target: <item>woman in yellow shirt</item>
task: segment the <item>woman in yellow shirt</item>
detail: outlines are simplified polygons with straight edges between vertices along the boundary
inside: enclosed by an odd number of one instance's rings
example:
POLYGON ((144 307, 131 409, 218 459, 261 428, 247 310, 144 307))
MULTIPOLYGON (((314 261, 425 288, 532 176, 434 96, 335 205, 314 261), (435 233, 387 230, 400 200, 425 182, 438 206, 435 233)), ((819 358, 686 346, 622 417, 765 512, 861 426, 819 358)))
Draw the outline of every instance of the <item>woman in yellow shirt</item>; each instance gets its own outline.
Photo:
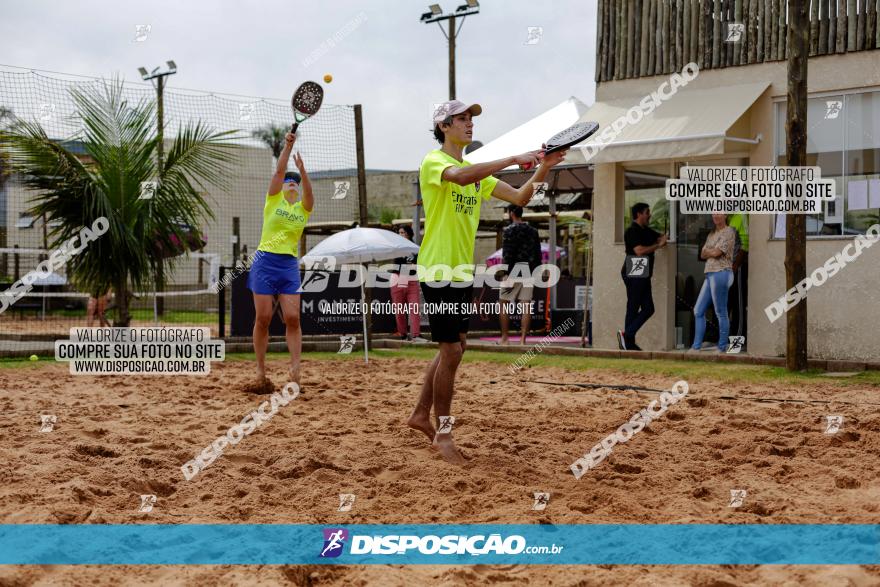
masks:
POLYGON ((300 324, 300 276, 298 262, 298 243, 314 205, 312 187, 301 156, 297 153, 293 159, 299 173, 287 172, 287 166, 296 136, 287 132, 284 147, 280 155, 265 198, 261 239, 248 275, 248 287, 253 293, 256 314, 253 332, 253 341, 257 362, 258 377, 256 383, 248 391, 268 393, 276 390, 266 376, 265 359, 268 343, 268 328, 273 314, 273 296, 278 296, 286 328, 286 339, 291 358, 289 368, 289 380, 300 385, 300 361, 302 336, 300 324))

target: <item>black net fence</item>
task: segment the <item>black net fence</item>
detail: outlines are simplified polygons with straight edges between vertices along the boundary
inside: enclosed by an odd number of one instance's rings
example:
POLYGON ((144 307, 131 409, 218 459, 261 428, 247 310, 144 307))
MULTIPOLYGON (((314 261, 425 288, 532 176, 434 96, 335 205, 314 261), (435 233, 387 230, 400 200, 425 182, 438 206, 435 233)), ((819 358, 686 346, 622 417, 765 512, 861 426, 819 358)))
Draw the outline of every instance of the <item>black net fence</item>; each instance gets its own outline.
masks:
MULTIPOLYGON (((260 239, 264 197, 276 162, 271 139, 273 127, 280 141, 293 120, 289 100, 229 95, 176 88, 172 84, 164 88, 164 145, 168 145, 185 125, 198 121, 217 131, 235 131, 230 141, 236 145, 231 174, 207 186, 204 196, 215 216, 190 229, 194 241, 165 265, 166 287, 135 291, 131 304, 132 326, 171 325, 209 325, 215 332, 219 321, 218 287, 222 288, 221 268, 244 262, 256 249, 260 239)), ((27 340, 67 334, 72 326, 100 325, 101 313, 112 323, 117 306, 113 297, 92 300, 93 312, 89 308, 89 292, 83 291, 63 267, 55 267, 50 276, 36 271, 39 264, 50 257, 62 243, 52 235, 58 221, 34 213, 34 191, 26 187, 20 174, 10 168, 8 155, 0 145, 0 295, 16 286, 28 290, 13 302, 7 294, 0 316, 0 350, 22 347, 27 340)), ((316 205, 309 222, 355 222, 359 218, 354 106, 324 104, 316 115, 300 125, 295 150, 301 154, 312 179, 316 205)), ((70 90, 99 89, 113 80, 64 75, 0 66, 0 125, 7 125, 16 119, 39 123, 49 138, 84 161, 83 124, 70 90)), ((132 102, 156 100, 157 89, 148 82, 123 82, 124 97, 132 102)))

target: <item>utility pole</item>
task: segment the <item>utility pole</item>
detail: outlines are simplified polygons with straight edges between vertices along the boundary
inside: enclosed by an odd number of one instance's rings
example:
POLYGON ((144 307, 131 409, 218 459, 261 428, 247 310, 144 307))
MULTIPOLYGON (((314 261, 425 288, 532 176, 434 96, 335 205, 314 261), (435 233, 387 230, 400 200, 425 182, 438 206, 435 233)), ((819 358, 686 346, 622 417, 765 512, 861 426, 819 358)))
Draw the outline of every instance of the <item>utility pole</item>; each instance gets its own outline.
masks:
MULTIPOLYGON (((145 81, 156 80, 153 84, 157 92, 157 173, 159 184, 162 180, 164 165, 164 96, 165 78, 177 72, 176 64, 172 59, 166 62, 168 70, 162 72, 158 66, 150 73, 143 67, 139 67, 139 72, 145 81)), ((164 259, 157 259, 157 291, 164 291, 164 259)), ((156 296, 154 300, 155 315, 159 316, 164 314, 164 299, 156 296)))
POLYGON ((448 45, 449 57, 449 100, 454 100, 456 96, 455 53, 456 49, 455 42, 456 38, 455 27, 455 17, 453 14, 449 19, 448 45))
POLYGON ((442 10, 438 4, 432 4, 429 8, 430 12, 423 13, 420 20, 427 24, 437 22, 448 42, 449 80, 449 100, 456 99, 456 78, 455 65, 456 39, 466 16, 479 14, 479 0, 467 0, 466 4, 460 5, 454 13, 444 14, 442 10), (448 20, 448 33, 439 23, 443 20, 448 20), (456 31, 456 21, 460 16, 460 23, 456 31))

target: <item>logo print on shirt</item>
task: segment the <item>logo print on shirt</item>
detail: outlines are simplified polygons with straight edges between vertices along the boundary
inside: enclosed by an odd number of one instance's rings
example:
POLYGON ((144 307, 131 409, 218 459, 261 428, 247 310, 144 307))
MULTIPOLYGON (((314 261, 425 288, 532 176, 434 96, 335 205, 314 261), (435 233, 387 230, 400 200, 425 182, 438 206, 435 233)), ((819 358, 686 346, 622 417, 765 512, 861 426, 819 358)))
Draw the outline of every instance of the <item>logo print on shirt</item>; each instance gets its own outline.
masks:
POLYGON ((462 213, 470 216, 474 216, 474 208, 478 202, 478 198, 475 196, 459 193, 454 190, 452 192, 452 201, 454 205, 454 209, 456 213, 462 213))

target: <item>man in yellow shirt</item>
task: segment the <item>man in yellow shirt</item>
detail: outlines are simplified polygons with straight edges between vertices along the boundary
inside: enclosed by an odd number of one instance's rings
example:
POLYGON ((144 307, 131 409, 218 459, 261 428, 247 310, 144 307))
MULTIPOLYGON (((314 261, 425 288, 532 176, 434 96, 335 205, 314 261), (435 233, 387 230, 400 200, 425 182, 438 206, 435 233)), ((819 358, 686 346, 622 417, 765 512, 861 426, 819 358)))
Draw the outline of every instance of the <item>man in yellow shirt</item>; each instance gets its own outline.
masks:
POLYGON ((248 275, 247 286, 253 293, 256 314, 253 332, 253 341, 257 362, 258 377, 256 383, 246 390, 258 393, 270 393, 276 390, 266 376, 265 359, 268 343, 268 328, 272 317, 274 296, 278 296, 286 328, 286 339, 291 358, 289 369, 289 381, 300 384, 300 362, 302 334, 300 324, 300 277, 298 263, 298 243, 314 205, 312 187, 301 156, 297 153, 293 160, 300 173, 287 172, 287 165, 296 136, 287 132, 284 147, 280 155, 264 201, 264 216, 260 242, 248 275))
POLYGON ((433 115, 434 137, 443 146, 426 154, 420 169, 420 188, 425 210, 425 232, 418 259, 419 276, 426 304, 432 340, 439 343, 439 351, 427 368, 418 401, 407 422, 410 427, 423 432, 446 461, 459 464, 465 461, 452 440, 453 418, 450 413, 456 372, 466 346, 466 338, 470 314, 467 308, 473 301, 473 252, 482 201, 494 197, 522 207, 533 197, 533 182, 543 182, 551 168, 563 160, 566 150, 544 155, 541 150, 474 165, 463 159, 463 148, 473 141, 473 117, 481 114, 482 106, 453 100, 440 105, 433 115), (518 189, 491 175, 516 164, 536 168, 535 174, 518 189), (431 423, 430 413, 433 406, 438 428, 431 423))

